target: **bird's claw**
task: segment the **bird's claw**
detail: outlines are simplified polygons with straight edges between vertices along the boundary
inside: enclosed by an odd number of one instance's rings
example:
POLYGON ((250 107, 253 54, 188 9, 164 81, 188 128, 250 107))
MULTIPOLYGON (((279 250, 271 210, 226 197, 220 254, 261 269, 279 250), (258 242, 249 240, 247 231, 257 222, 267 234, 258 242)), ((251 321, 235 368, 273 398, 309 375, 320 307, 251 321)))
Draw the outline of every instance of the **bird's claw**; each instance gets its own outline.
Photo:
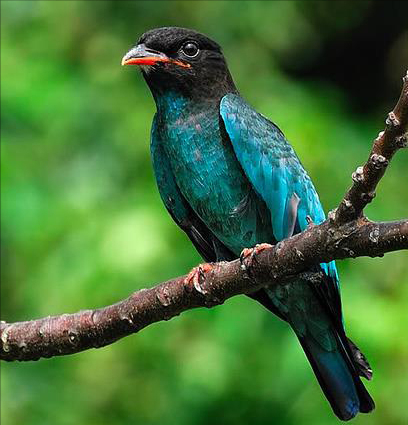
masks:
POLYGON ((254 245, 256 246, 252 248, 246 248, 242 251, 240 256, 241 268, 247 272, 249 276, 250 275, 250 271, 253 266, 254 263, 257 262, 256 256, 261 252, 266 249, 271 247, 273 246, 267 243, 263 243, 261 244, 254 245))
POLYGON ((213 270, 213 266, 209 263, 205 263, 193 268, 187 276, 184 281, 184 286, 190 291, 194 288, 200 293, 205 295, 206 291, 202 286, 202 280, 205 276, 205 274, 213 270))
POLYGON ((306 216, 307 225, 309 226, 314 224, 312 217, 309 215, 306 216))

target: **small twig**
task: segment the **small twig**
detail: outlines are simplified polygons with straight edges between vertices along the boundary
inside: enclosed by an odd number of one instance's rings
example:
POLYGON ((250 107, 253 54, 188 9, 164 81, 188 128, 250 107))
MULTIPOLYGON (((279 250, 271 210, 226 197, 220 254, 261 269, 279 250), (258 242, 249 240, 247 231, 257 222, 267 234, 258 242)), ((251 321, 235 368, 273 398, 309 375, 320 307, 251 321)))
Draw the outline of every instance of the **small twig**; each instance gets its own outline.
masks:
POLYGON ((347 193, 336 211, 335 222, 342 223, 352 220, 361 216, 364 208, 376 195, 375 191, 378 183, 384 174, 393 156, 399 148, 407 147, 408 143, 407 133, 408 127, 408 70, 406 74, 403 78, 403 85, 400 97, 393 111, 389 113, 387 117, 385 130, 380 132, 375 140, 367 162, 362 166, 358 167, 352 176, 353 184, 347 193))

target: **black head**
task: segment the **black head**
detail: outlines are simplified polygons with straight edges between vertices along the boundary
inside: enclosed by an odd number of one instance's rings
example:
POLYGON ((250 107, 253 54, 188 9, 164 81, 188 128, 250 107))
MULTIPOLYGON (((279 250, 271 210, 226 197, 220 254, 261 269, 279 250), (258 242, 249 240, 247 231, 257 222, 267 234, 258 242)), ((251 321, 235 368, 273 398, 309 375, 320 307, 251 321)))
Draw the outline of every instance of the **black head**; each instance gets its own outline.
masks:
POLYGON ((236 89, 219 45, 204 35, 193 30, 175 27, 166 27, 151 30, 142 35, 135 47, 130 50, 124 57, 122 61, 123 65, 135 64, 141 66, 142 72, 154 96, 160 95, 170 91, 175 91, 192 98, 220 99, 225 93, 236 92, 236 89))

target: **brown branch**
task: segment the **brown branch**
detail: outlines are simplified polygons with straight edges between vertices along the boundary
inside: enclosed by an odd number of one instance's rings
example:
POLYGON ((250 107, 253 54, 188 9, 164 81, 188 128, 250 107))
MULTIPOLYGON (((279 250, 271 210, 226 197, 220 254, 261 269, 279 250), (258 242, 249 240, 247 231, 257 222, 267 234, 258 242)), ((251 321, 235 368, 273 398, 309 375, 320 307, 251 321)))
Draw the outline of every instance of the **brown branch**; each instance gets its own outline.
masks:
POLYGON ((403 85, 400 97, 395 107, 387 116, 385 130, 380 132, 375 140, 367 162, 362 166, 358 167, 352 176, 353 184, 347 193, 336 211, 336 221, 341 224, 362 216, 363 208, 374 199, 376 187, 397 150, 407 146, 408 142, 407 132, 408 128, 408 70, 406 74, 403 78, 403 85))
MULTIPOLYGON (((262 252, 257 256, 250 275, 243 269, 239 260, 214 264, 212 271, 203 275, 199 288, 185 284, 186 275, 176 278, 149 289, 140 290, 121 302, 104 308, 10 324, 1 322, 1 344, 0 358, 4 360, 36 360, 40 358, 76 353, 94 347, 105 346, 123 337, 134 333, 155 322, 172 318, 184 311, 199 307, 210 307, 221 304, 230 297, 240 294, 250 293, 264 286, 282 284, 287 282, 300 272, 315 264, 332 260, 366 255, 371 256, 382 256, 384 253, 408 248, 408 220, 384 223, 374 223, 362 218, 335 228, 329 220, 317 226, 312 225, 305 231, 279 243, 275 246, 262 252)), ((305 280, 300 277, 295 282, 305 280)))
POLYGON ((362 256, 381 256, 385 253, 408 248, 408 219, 394 222, 374 223, 362 216, 362 210, 373 197, 375 188, 384 173, 385 169, 396 150, 406 145, 406 135, 408 116, 408 72, 400 98, 389 118, 386 129, 376 139, 367 164, 353 177, 354 183, 337 210, 329 214, 329 219, 319 225, 310 224, 305 231, 281 242, 257 255, 249 274, 242 266, 240 260, 216 263, 210 272, 203 274, 200 284, 196 287, 185 283, 186 276, 179 277, 149 289, 138 291, 125 300, 104 308, 16 323, 0 322, 0 360, 36 360, 42 357, 49 357, 76 353, 94 347, 105 346, 127 335, 134 333, 155 322, 169 319, 187 310, 198 307, 210 307, 221 304, 230 297, 240 294, 250 293, 264 286, 290 283, 297 284, 315 278, 316 273, 305 272, 310 266, 335 259, 352 258, 362 256))

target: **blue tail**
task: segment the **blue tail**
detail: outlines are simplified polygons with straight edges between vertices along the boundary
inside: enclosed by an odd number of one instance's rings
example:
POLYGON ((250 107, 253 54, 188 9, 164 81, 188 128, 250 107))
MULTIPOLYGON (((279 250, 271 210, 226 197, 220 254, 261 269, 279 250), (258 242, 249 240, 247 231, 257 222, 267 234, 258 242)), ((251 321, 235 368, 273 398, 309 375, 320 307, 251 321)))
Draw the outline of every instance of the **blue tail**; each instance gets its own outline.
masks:
POLYGON ((372 370, 365 357, 354 343, 346 337, 342 322, 333 320, 331 315, 327 314, 313 292, 308 292, 308 285, 291 285, 284 291, 277 288, 273 291, 261 290, 251 294, 250 297, 256 300, 283 320, 289 323, 296 334, 302 346, 320 385, 334 412, 342 420, 351 420, 358 412, 367 413, 373 410, 375 406, 374 402, 361 381, 360 376, 371 379, 372 375, 372 370), (285 300, 286 306, 279 301, 285 300), (295 293, 302 290, 303 294, 295 293), (292 305, 290 310, 286 305, 292 305), (303 302, 299 296, 303 295, 303 302))
POLYGON ((300 342, 311 365, 319 383, 335 414, 342 420, 346 421, 351 419, 356 416, 359 412, 367 413, 374 409, 375 405, 374 402, 361 381, 359 376, 358 365, 355 364, 357 359, 354 359, 352 348, 349 343, 344 334, 340 336, 335 330, 332 330, 337 342, 337 349, 333 351, 328 351, 322 348, 321 344, 317 343, 312 336, 298 336, 300 342))

